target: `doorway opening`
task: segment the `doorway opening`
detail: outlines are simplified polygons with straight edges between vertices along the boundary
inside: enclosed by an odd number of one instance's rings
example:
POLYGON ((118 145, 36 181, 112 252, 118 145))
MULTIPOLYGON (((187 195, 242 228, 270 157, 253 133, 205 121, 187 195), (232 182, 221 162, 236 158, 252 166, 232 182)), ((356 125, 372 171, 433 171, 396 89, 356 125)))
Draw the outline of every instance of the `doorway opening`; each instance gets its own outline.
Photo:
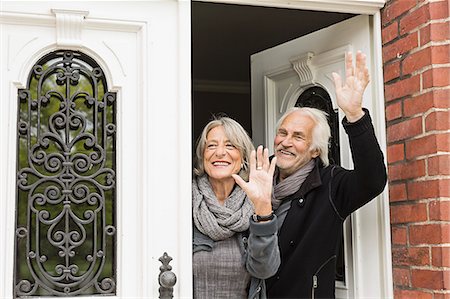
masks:
MULTIPOLYGON (((252 134, 250 72, 251 66, 250 55, 281 44, 351 18, 354 14, 266 7, 243 5, 225 4, 193 1, 191 6, 192 22, 192 128, 192 152, 195 153, 196 141, 203 128, 211 119, 213 115, 226 115, 240 122, 250 135, 252 134)), ((336 271, 336 280, 345 284, 345 265, 344 254, 341 250, 336 271)), ((333 125, 338 126, 339 122, 333 119, 333 125)), ((339 153, 334 153, 335 157, 339 157, 339 153)))

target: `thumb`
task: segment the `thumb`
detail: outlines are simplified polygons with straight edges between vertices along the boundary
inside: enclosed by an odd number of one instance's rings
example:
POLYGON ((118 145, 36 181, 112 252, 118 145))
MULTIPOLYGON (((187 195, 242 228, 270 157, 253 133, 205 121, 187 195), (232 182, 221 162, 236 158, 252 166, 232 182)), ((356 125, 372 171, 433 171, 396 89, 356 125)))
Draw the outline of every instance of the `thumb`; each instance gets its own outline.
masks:
POLYGON ((232 174, 232 176, 237 184, 245 191, 246 187, 246 183, 240 176, 236 174, 232 174))

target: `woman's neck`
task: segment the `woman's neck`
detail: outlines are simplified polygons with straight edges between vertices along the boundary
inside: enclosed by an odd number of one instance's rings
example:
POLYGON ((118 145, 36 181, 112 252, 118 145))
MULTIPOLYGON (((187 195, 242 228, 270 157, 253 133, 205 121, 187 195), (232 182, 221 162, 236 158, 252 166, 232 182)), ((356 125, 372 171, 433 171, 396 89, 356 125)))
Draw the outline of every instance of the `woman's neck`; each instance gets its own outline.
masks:
POLYGON ((235 183, 234 179, 232 177, 225 179, 216 180, 209 177, 209 181, 212 187, 212 189, 218 200, 220 204, 224 205, 226 199, 231 193, 234 187, 235 183))

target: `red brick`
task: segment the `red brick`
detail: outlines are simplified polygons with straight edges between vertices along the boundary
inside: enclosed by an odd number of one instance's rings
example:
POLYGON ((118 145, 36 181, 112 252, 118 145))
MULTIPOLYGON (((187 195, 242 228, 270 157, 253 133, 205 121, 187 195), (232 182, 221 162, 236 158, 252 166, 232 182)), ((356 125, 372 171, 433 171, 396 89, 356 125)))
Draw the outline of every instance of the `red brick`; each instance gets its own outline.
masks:
POLYGON ((414 0, 404 0, 400 1, 393 1, 388 5, 385 6, 382 11, 382 24, 386 24, 390 22, 402 14, 406 12, 412 8, 416 5, 416 1, 414 0))
POLYGON ((395 290, 394 291, 394 298, 397 299, 433 299, 433 295, 431 293, 423 292, 425 291, 411 290, 405 290, 397 289, 395 290))
POLYGON ((432 176, 437 175, 450 175, 450 155, 446 154, 447 155, 441 155, 428 158, 428 175, 432 176))
POLYGON ((402 61, 402 74, 404 75, 409 74, 413 72, 418 71, 430 65, 431 63, 431 48, 425 48, 409 55, 402 61))
POLYGON ((397 286, 409 286, 410 284, 410 272, 408 269, 398 268, 393 268, 393 277, 394 285, 397 286))
POLYGON ((399 77, 400 75, 400 61, 393 61, 395 62, 388 63, 384 65, 384 82, 387 82, 399 77))
POLYGON ((422 134, 423 130, 422 125, 422 117, 417 117, 415 118, 406 120, 396 124, 388 126, 387 130, 387 134, 388 142, 393 142, 403 140, 422 134))
POLYGON ((444 289, 446 290, 450 290, 450 271, 445 271, 443 272, 444 280, 444 289))
POLYGON ((401 183, 399 184, 389 184, 389 196, 390 202, 394 202, 403 201, 407 200, 406 185, 405 183, 401 183))
POLYGON ((430 256, 428 247, 416 247, 408 248, 403 247, 399 248, 392 248, 393 262, 393 266, 425 266, 430 264, 430 256))
POLYGON ((391 84, 385 84, 385 98, 386 102, 388 102, 396 99, 414 94, 420 90, 420 76, 414 76, 409 78, 401 80, 391 84))
POLYGON ((423 244, 428 245, 446 243, 450 242, 450 224, 426 224, 424 225, 411 225, 409 228, 409 238, 410 244, 415 245, 423 244))
POLYGON ((407 184, 407 188, 408 200, 413 200, 435 198, 439 197, 439 181, 437 180, 433 180, 429 181, 422 181, 408 182, 407 184))
POLYGON ((415 32, 401 38, 388 45, 383 46, 382 53, 383 51, 383 63, 385 63, 396 58, 400 58, 402 56, 406 53, 415 48, 419 46, 418 38, 418 34, 419 33, 415 32))
POLYGON ((431 47, 431 54, 432 58, 431 63, 434 64, 445 64, 450 62, 450 46, 448 45, 441 45, 439 46, 435 46, 431 47))
POLYGON ((437 151, 448 152, 448 151, 450 148, 450 133, 445 134, 443 133, 439 133, 441 134, 436 134, 436 141, 437 151))
POLYGON ((404 160, 404 144, 402 143, 398 144, 389 145, 387 148, 387 161, 389 164, 395 162, 404 160))
POLYGON ((436 153, 437 150, 436 145, 436 135, 430 135, 422 137, 409 141, 405 142, 406 156, 407 159, 411 159, 419 156, 428 155, 436 153))
POLYGON ((440 131, 449 130, 450 128, 450 111, 436 111, 431 113, 426 117, 425 122, 425 130, 428 131, 433 131, 435 130, 440 131))
POLYGON ((432 250, 432 265, 436 267, 450 267, 450 247, 433 247, 432 250))
POLYGON ((450 9, 448 5, 448 1, 436 1, 438 2, 433 2, 429 4, 429 11, 430 19, 434 20, 448 18, 449 16, 450 9))
POLYGON ((408 249, 408 256, 409 256, 408 260, 408 264, 414 266, 423 266, 430 265, 431 260, 430 257, 430 251, 429 247, 411 247, 409 248, 408 249))
POLYGON ((448 109, 450 106, 450 89, 443 89, 439 90, 432 90, 428 92, 403 100, 403 110, 404 116, 411 116, 416 114, 428 112, 432 108, 443 108, 448 109))
POLYGON ((426 174, 425 169, 425 164, 424 160, 417 160, 419 161, 414 161, 392 165, 389 166, 389 177, 390 181, 410 179, 423 177, 426 174))
POLYGON ((420 30, 420 45, 422 46, 432 41, 447 41, 450 34, 450 32, 449 27, 450 27, 448 22, 444 22, 442 23, 433 23, 428 25, 420 30))
POLYGON ((425 89, 433 87, 444 87, 450 85, 450 67, 441 67, 439 68, 435 68, 425 71, 422 76, 423 76, 423 89, 425 89))
POLYGON ((408 182, 407 187, 408 200, 426 199, 442 197, 450 197, 450 179, 439 179, 435 180, 408 182))
POLYGON ((390 210, 391 220, 391 224, 395 224, 417 222, 427 221, 427 205, 424 203, 418 203, 416 204, 411 204, 399 205, 391 206, 390 210))
POLYGON ((434 107, 434 93, 432 92, 428 92, 426 93, 422 94, 403 100, 404 116, 410 116, 421 113, 424 113, 434 107))
POLYGON ((409 265, 407 249, 406 247, 395 247, 393 248, 392 249, 392 261, 393 267, 403 266, 407 266, 409 265))
POLYGON ((439 221, 450 221, 450 201, 437 201, 437 200, 429 203, 430 215, 430 220, 439 221))
POLYGON ((386 116, 386 120, 389 121, 403 117, 402 116, 402 102, 400 101, 387 105, 385 109, 386 116))
POLYGON ((412 286, 416 288, 421 288, 433 290, 441 290, 444 288, 443 273, 442 271, 425 270, 417 269, 412 269, 411 274, 411 278, 412 286))
POLYGON ((434 100, 434 104, 435 108, 446 108, 450 107, 450 90, 448 87, 447 89, 443 89, 435 90, 432 91, 434 100))
POLYGON ((395 39, 398 35, 398 22, 393 22, 393 23, 382 29, 382 43, 385 44, 395 39))
POLYGON ((442 197, 450 197, 450 180, 448 179, 440 179, 439 182, 439 196, 442 197))
POLYGON ((393 225, 390 227, 392 227, 391 232, 392 230, 392 234, 391 236, 393 245, 406 245, 407 243, 407 229, 406 227, 402 227, 393 225))
POLYGON ((404 16, 400 21, 400 35, 403 35, 417 28, 426 23, 429 19, 429 9, 428 5, 424 5, 416 10, 404 16))

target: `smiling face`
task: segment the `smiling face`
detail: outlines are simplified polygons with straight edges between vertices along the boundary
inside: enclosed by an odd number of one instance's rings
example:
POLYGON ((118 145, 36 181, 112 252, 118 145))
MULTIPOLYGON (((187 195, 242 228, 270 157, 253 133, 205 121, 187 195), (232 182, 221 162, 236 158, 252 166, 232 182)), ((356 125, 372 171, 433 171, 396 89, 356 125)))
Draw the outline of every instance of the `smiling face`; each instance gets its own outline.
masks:
POLYGON ((234 181, 230 174, 236 174, 240 171, 242 162, 242 156, 240 152, 229 140, 222 126, 217 126, 210 130, 207 135, 203 156, 203 162, 205 171, 211 180, 216 180, 231 179, 234 181))
POLYGON ((278 129, 274 142, 275 155, 277 158, 277 165, 280 171, 280 180, 282 180, 299 169, 311 160, 319 155, 318 150, 311 150, 312 139, 312 135, 315 124, 313 120, 310 116, 306 115, 300 111, 295 111, 288 115, 281 124, 278 129))

